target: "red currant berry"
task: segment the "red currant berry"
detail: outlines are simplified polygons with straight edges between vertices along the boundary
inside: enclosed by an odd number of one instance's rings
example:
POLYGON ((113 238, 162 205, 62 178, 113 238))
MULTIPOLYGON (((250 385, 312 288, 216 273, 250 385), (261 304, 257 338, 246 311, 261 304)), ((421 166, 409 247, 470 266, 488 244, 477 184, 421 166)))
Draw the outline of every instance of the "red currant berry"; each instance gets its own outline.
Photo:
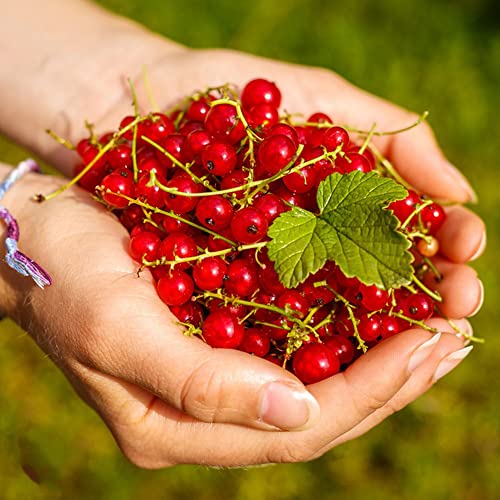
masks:
POLYGON ((193 268, 193 278, 196 284, 200 289, 210 291, 222 287, 224 277, 228 266, 220 257, 208 257, 199 261, 193 268))
POLYGON ((138 123, 137 128, 137 137, 139 143, 145 143, 142 139, 143 136, 148 138, 156 143, 160 143, 164 139, 175 132, 175 126, 169 117, 161 113, 153 113, 150 118, 138 123))
MULTIPOLYGON (((163 258, 167 261, 173 261, 177 259, 183 259, 193 257, 198 255, 197 245, 191 237, 183 233, 178 232, 171 234, 164 239, 160 245, 158 251, 158 257, 163 258)), ((188 269, 190 266, 189 260, 188 262, 180 262, 175 265, 176 269, 183 270, 188 269)))
POLYGON ((222 309, 208 315, 203 324, 202 331, 204 339, 210 346, 220 348, 231 348, 236 349, 242 342, 244 335, 244 328, 239 322, 238 318, 226 310, 222 309))
POLYGON ((434 305, 432 299, 422 292, 418 292, 418 293, 410 295, 401 300, 399 304, 404 315, 413 320, 421 321, 429 319, 432 315, 434 311, 434 305))
POLYGON ((292 141, 286 136, 282 135, 272 135, 264 140, 261 144, 258 151, 258 160, 261 166, 267 174, 274 175, 287 166, 292 160, 296 151, 296 148, 292 141))
POLYGON ((130 205, 124 209, 120 215, 120 221, 126 229, 130 231, 137 225, 141 223, 143 218, 144 218, 144 214, 142 208, 136 205, 130 205))
POLYGON ((398 218, 401 223, 404 223, 408 218, 415 210, 417 206, 420 202, 420 198, 415 191, 409 190, 408 192, 408 196, 402 200, 399 200, 391 203, 388 208, 393 211, 394 215, 398 218))
MULTIPOLYGON (((168 193, 164 192, 164 202, 167 208, 178 214, 183 214, 189 212, 195 208, 200 198, 174 194, 173 192, 168 193)), ((203 188, 188 177, 184 176, 179 176, 171 179, 166 185, 169 189, 175 189, 183 193, 190 194, 201 192, 203 188)))
POLYGON ((342 145, 342 149, 346 149, 350 141, 348 132, 342 127, 335 126, 325 130, 323 137, 323 144, 328 151, 333 151, 342 145))
POLYGON ((286 212, 286 206, 280 198, 274 194, 268 193, 258 198, 255 202, 253 206, 263 214, 267 221, 269 226, 281 213, 286 212))
MULTIPOLYGON (((127 127, 136 120, 134 116, 125 116, 120 123, 119 129, 121 130, 127 127)), ((122 134, 122 137, 130 141, 132 141, 134 132, 132 127, 128 131, 122 134)))
POLYGON ((309 166, 302 169, 298 172, 293 172, 286 175, 283 179, 285 186, 291 191, 295 193, 304 193, 309 191, 315 187, 317 175, 314 166, 309 166))
POLYGON ((220 195, 202 197, 196 208, 196 217, 203 226, 214 231, 220 231, 228 226, 233 216, 233 208, 231 204, 227 199, 220 195))
POLYGON ((385 307, 389 299, 389 295, 387 291, 381 289, 374 285, 370 286, 360 284, 356 291, 357 300, 369 311, 377 311, 385 307))
POLYGON ((237 159, 236 152, 232 145, 226 142, 218 141, 214 141, 209 144, 202 150, 201 159, 204 167, 209 173, 218 176, 222 176, 230 172, 235 168, 237 159))
POLYGON ((133 179, 131 173, 124 169, 116 171, 106 176, 101 182, 102 194, 103 199, 111 206, 115 208, 124 208, 129 205, 129 201, 120 195, 126 196, 130 198, 134 198, 135 191, 133 179))
POLYGON ((194 291, 194 284, 192 279, 188 274, 183 271, 178 270, 174 270, 167 276, 160 278, 157 284, 157 292, 163 302, 170 306, 176 306, 184 304, 190 299, 194 291))
POLYGON ((162 226, 168 234, 176 232, 181 232, 185 233, 189 231, 190 227, 187 223, 173 217, 165 216, 162 222, 162 226))
POLYGON ((357 326, 358 332, 362 339, 369 342, 379 340, 382 338, 382 326, 380 314, 376 314, 369 316, 365 314, 359 318, 359 322, 357 326))
POLYGON ((224 103, 213 106, 207 114, 205 120, 205 128, 214 138, 221 140, 226 140, 233 144, 241 141, 246 134, 246 132, 241 121, 237 114, 236 108, 229 104, 224 103))
POLYGON ((382 315, 381 318, 382 334, 383 339, 388 338, 402 331, 402 326, 401 321, 397 318, 393 316, 386 315, 382 315))
POLYGON ((177 306, 170 306, 170 310, 180 322, 190 324, 198 328, 203 318, 203 313, 202 309, 198 303, 189 301, 184 304, 177 306))
POLYGON ((230 263, 228 267, 226 277, 224 281, 224 287, 229 294, 240 297, 246 297, 251 295, 257 291, 258 287, 257 273, 255 265, 251 263, 246 259, 237 259, 230 263))
POLYGON ((130 146, 126 144, 121 144, 116 146, 107 153, 106 157, 108 161, 113 168, 132 168, 132 150, 130 146))
POLYGON ((295 290, 286 290, 279 295, 277 302, 278 307, 285 310, 290 310, 290 312, 300 318, 304 318, 309 309, 310 305, 309 301, 301 294, 295 290))
POLYGON ((268 227, 267 221, 265 217, 258 209, 251 207, 245 207, 234 213, 231 222, 231 232, 234 238, 239 242, 245 244, 255 243, 263 239, 266 235, 268 227))
POLYGON ((210 105, 206 97, 202 97, 197 100, 193 100, 193 101, 188 108, 186 112, 186 117, 190 120, 194 120, 204 122, 206 116, 210 109, 210 105))
POLYGON ((446 215, 444 209, 440 205, 436 203, 432 203, 421 210, 420 214, 421 220, 425 228, 427 228, 431 235, 435 235, 441 227, 446 219, 446 215))
POLYGON ((279 108, 281 101, 281 93, 278 87, 274 83, 264 79, 258 78, 247 83, 241 94, 241 101, 244 108, 249 109, 260 104, 268 104, 274 106, 275 108, 279 108))
MULTIPOLYGON (((136 195, 138 199, 145 202, 154 207, 161 208, 164 206, 164 192, 156 185, 148 186, 150 179, 150 174, 146 172, 139 177, 136 186, 136 195)), ((166 185, 167 181, 161 174, 156 174, 156 178, 161 185, 166 185)))
MULTIPOLYGON (((247 173, 240 169, 236 169, 223 177, 220 184, 220 189, 223 190, 232 189, 238 187, 244 186, 248 181, 247 173)), ((237 199, 241 199, 244 195, 244 189, 232 193, 237 199)))
MULTIPOLYGON (((169 155, 179 162, 184 163, 185 159, 185 156, 187 140, 185 136, 181 134, 170 134, 162 140, 160 145, 169 153, 169 155)), ((157 150, 155 154, 157 158, 165 168, 169 169, 174 167, 175 162, 161 151, 157 150)))
POLYGON ((245 331, 243 339, 239 347, 240 350, 248 353, 253 354, 259 357, 263 357, 267 355, 269 351, 270 347, 270 342, 269 338, 261 328, 250 328, 245 331))
POLYGON ((129 248, 130 255, 138 262, 142 262, 143 256, 147 261, 152 261, 156 260, 159 246, 161 241, 157 234, 147 231, 142 231, 130 239, 129 248))
POLYGON ((324 344, 331 349, 339 360, 341 365, 346 365, 350 363, 354 358, 355 354, 355 348, 353 344, 350 339, 343 336, 335 335, 336 336, 329 337, 324 340, 324 344))
MULTIPOLYGON (((93 167, 79 179, 78 184, 84 189, 92 193, 94 193, 97 186, 101 184, 102 179, 110 172, 107 172, 106 167, 103 165, 99 167, 93 167)), ((75 176, 80 174, 86 166, 84 163, 80 163, 75 166, 74 173, 75 176)))
POLYGON ((192 131, 187 137, 186 149, 191 161, 197 157, 202 151, 211 141, 210 136, 205 130, 201 129, 192 131))
POLYGON ((301 347, 294 355, 292 364, 295 375, 305 384, 311 384, 327 378, 339 372, 340 370, 340 362, 338 358, 331 349, 323 344, 315 343, 311 343, 301 347))
POLYGON ((247 113, 247 120, 252 127, 257 128, 266 129, 278 123, 279 119, 279 114, 277 108, 271 105, 267 104, 260 104, 251 108, 247 113))
POLYGON ((352 152, 348 152, 342 157, 338 157, 335 161, 335 166, 344 173, 348 173, 358 171, 365 173, 370 172, 373 168, 368 160, 361 154, 352 152))
POLYGON ((312 306, 322 306, 331 302, 335 297, 334 293, 330 289, 325 286, 314 286, 315 282, 323 281, 315 276, 310 276, 300 287, 301 291, 312 306))
POLYGON ((288 137, 293 143, 295 148, 297 148, 299 144, 299 138, 297 133, 295 129, 291 126, 284 123, 277 123, 266 130, 267 137, 278 135, 283 135, 288 137))

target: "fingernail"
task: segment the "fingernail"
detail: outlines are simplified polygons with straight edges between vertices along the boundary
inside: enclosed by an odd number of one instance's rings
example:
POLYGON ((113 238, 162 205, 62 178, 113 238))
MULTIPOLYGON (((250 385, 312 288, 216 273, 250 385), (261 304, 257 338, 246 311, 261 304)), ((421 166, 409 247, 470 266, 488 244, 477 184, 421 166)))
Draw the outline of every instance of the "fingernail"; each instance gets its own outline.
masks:
MULTIPOLYGON (((460 323, 464 326, 461 326, 461 330, 466 334, 470 336, 473 336, 473 330, 472 326, 468 320, 466 319, 462 319, 460 323)), ((466 341, 466 337, 460 333, 456 333, 456 336, 462 340, 466 341)))
POLYGON ((436 333, 427 341, 422 344, 415 350, 410 358, 408 365, 408 371, 411 373, 427 359, 433 351, 436 344, 438 343, 442 333, 436 333))
POLYGON ((482 307, 484 300, 484 286, 481 280, 478 279, 479 286, 480 290, 480 297, 477 305, 473 312, 469 314, 469 318, 477 314, 482 307))
POLYGON ((283 430, 302 430, 310 427, 316 423, 319 417, 320 410, 318 402, 309 392, 298 387, 279 382, 271 382, 265 386, 260 405, 260 419, 264 422, 283 430))
POLYGON ((466 192, 471 203, 477 203, 478 199, 476 194, 472 187, 467 180, 463 175, 455 166, 446 161, 445 166, 446 171, 453 180, 455 182, 466 192))
POLYGON ((486 231, 483 231, 483 232, 480 243, 477 250, 469 260, 469 261, 473 261, 479 257, 480 256, 481 256, 486 246, 487 240, 487 238, 486 231))
POLYGON ((435 382, 446 375, 458 365, 472 350, 474 346, 468 346, 452 353, 442 360, 439 364, 435 372, 433 377, 433 381, 435 382))

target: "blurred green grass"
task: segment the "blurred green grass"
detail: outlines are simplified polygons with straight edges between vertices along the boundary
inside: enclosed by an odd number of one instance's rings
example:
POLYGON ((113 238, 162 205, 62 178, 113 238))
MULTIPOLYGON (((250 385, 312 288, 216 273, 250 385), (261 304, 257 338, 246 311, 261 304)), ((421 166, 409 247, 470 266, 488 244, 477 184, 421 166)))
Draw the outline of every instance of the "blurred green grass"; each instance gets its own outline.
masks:
MULTIPOLYGON (((487 345, 477 347, 467 362, 414 404, 355 442, 348 443, 312 463, 224 471, 188 466, 155 472, 137 470, 122 458, 100 420, 78 400, 65 380, 19 328, 8 321, 0 325, 0 499, 73 498, 137 499, 147 498, 184 499, 302 499, 306 498, 391 499, 495 499, 500 495, 498 358, 500 354, 500 341, 495 333, 499 320, 498 264, 495 249, 499 243, 500 211, 498 156, 500 81, 500 18, 494 0, 423 1, 415 2, 354 0, 347 2, 312 0, 290 0, 286 3, 256 0, 251 4, 230 1, 100 0, 102 4, 180 42, 196 47, 224 46, 291 61, 328 67, 365 89, 417 111, 430 110, 432 124, 447 156, 470 178, 481 200, 475 209, 488 223, 489 250, 476 266, 485 284, 486 300, 482 312, 472 321, 477 334, 487 338, 487 345)), ((15 163, 27 153, 0 138, 0 159, 15 163)))

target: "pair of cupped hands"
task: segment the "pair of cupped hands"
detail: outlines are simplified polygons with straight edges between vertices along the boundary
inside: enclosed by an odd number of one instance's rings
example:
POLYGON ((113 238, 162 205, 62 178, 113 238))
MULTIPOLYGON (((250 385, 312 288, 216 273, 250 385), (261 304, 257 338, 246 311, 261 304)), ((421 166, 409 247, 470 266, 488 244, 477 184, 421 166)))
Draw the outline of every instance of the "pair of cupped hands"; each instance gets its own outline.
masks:
MULTIPOLYGON (((389 339, 369 351, 344 372, 305 388, 292 374, 264 360, 239 351, 214 349, 195 338, 186 337, 157 295, 152 278, 146 271, 137 277, 137 265, 127 253, 128 234, 115 217, 76 186, 44 204, 36 204, 29 199, 36 193, 48 193, 66 182, 53 176, 30 175, 17 184, 2 201, 16 215, 21 227, 20 248, 50 272, 54 284, 42 291, 1 264, 6 312, 25 328, 68 378, 80 396, 103 418, 126 457, 140 467, 156 468, 185 463, 230 466, 310 460, 347 441, 360 436, 428 390, 436 380, 454 368, 468 352, 463 341, 444 319, 434 318, 427 322, 441 333, 434 335, 415 327, 389 339)), ((147 109, 146 91, 141 76, 142 63, 147 62, 149 78, 160 108, 164 108, 194 90, 228 82, 242 85, 256 76, 276 81, 283 93, 283 106, 287 111, 307 115, 318 110, 329 114, 336 122, 367 130, 376 122, 378 130, 392 130, 414 123, 416 115, 358 89, 328 70, 292 65, 225 50, 192 50, 155 41, 136 53, 135 74, 126 74, 133 65, 122 68, 123 54, 97 74, 87 93, 66 104, 82 110, 81 116, 68 120, 64 108, 55 116, 48 116, 46 125, 75 142, 85 135, 83 123, 86 117, 101 131, 116 129, 121 118, 131 112, 131 98, 124 77, 134 77, 141 104, 147 109)), ((464 331, 472 333, 467 319, 481 306, 483 291, 475 272, 467 263, 481 255, 486 241, 483 221, 461 205, 476 198, 466 179, 444 157, 428 125, 422 124, 406 133, 376 138, 374 143, 394 164, 404 178, 419 191, 441 200, 457 202, 447 208, 447 221, 438 234, 441 254, 433 260, 445 279, 434 286, 444 298, 442 309, 464 331)), ((57 145, 40 139, 35 152, 67 173, 76 159, 57 145)))

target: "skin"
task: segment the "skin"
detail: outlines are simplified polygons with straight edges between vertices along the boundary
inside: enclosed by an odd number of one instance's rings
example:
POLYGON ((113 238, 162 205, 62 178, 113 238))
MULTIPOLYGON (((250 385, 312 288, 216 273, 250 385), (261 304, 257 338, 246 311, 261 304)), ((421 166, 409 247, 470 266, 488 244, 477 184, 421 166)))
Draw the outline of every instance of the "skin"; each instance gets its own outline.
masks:
MULTIPOLYGON (((0 266, 0 308, 24 327, 71 381, 79 395, 100 414, 127 458, 140 467, 157 468, 184 463, 230 466, 310 460, 346 441, 364 433, 429 389, 440 361, 464 345, 442 318, 429 321, 444 334, 412 373, 407 369, 412 355, 432 334, 413 328, 382 343, 342 373, 309 387, 309 418, 296 429, 283 430, 263 422, 259 410, 266 384, 277 380, 300 392, 306 389, 293 375, 270 363, 237 351, 212 349, 201 341, 183 336, 156 292, 149 274, 136 275, 137 266, 127 254, 127 232, 110 213, 77 187, 40 206, 29 199, 36 192, 48 193, 65 182, 53 177, 29 175, 9 192, 3 202, 17 216, 22 232, 20 248, 51 273, 54 284, 43 292, 5 266, 0 266)), ((229 81, 241 84, 260 75, 277 82, 284 96, 283 108, 307 114, 320 110, 333 116, 335 121, 368 130, 375 120, 380 130, 397 129, 415 122, 415 115, 360 90, 328 70, 287 64, 226 50, 191 50, 163 39, 129 21, 111 15, 87 2, 51 0, 41 2, 22 0, 5 4, 0 29, 3 37, 13 37, 19 27, 19 12, 27 8, 34 14, 23 20, 23 28, 32 35, 22 39, 17 54, 3 52, 0 79, 3 112, 0 117, 0 130, 69 174, 75 161, 73 154, 54 144, 43 132, 46 127, 75 142, 84 135, 83 120, 91 117, 100 132, 115 128, 123 116, 130 113, 130 95, 123 78, 128 75, 135 81, 141 108, 149 108, 140 69, 145 64, 161 110, 192 89, 229 81), (64 28, 55 22, 65 15, 64 28)), ((446 278, 436 287, 445 299, 442 307, 466 332, 471 330, 465 318, 477 310, 482 300, 482 286, 467 262, 482 252, 485 240, 484 223, 465 207, 454 206, 438 236, 442 252, 435 262, 446 278)), ((437 198, 461 203, 475 200, 473 191, 458 171, 447 162, 426 124, 403 134, 376 139, 377 147, 395 164, 402 176, 419 190, 437 198)), ((0 174, 3 178, 9 167, 0 165, 0 174)))

